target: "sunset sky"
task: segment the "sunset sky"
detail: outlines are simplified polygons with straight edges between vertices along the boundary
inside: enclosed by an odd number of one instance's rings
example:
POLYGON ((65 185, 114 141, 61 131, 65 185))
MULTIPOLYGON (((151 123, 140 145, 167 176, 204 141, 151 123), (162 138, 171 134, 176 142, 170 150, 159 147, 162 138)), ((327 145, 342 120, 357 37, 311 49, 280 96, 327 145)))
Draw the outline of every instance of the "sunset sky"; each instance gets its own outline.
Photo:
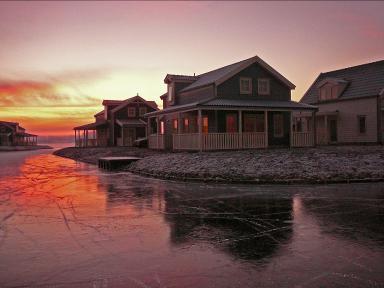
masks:
POLYGON ((189 75, 198 74, 257 55, 281 73, 297 86, 292 95, 297 101, 320 72, 384 59, 384 2, 330 2, 199 2, 19 2, 0 2, 0 120, 20 122, 30 132, 42 135, 71 135, 73 127, 93 121, 93 115, 102 109, 101 99, 126 99, 138 93, 147 100, 155 100, 160 105, 159 97, 166 89, 163 80, 166 73, 185 74, 189 75))

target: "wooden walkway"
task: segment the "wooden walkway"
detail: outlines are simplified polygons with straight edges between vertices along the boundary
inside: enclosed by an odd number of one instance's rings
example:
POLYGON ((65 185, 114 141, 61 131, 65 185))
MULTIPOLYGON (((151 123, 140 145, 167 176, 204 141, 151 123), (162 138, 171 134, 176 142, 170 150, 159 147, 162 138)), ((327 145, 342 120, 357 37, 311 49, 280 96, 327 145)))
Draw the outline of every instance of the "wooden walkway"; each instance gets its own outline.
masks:
POLYGON ((143 158, 135 157, 104 157, 98 159, 98 167, 107 170, 114 170, 138 160, 142 159, 143 158))

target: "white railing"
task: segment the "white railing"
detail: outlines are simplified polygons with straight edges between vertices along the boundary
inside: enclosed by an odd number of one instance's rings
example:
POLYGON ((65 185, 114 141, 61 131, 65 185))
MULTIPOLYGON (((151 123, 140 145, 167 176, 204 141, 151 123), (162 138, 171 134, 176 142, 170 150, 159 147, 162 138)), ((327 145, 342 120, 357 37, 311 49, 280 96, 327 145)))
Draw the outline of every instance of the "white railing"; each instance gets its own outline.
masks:
POLYGON ((291 146, 294 147, 309 147, 314 146, 314 136, 312 132, 294 132, 292 133, 292 137, 291 146))
POLYGON ((77 139, 75 142, 75 146, 78 147, 94 147, 98 146, 97 139, 86 139, 88 140, 82 139, 77 139))
POLYGON ((186 134, 173 134, 173 150, 223 150, 240 149, 261 148, 265 148, 266 144, 265 133, 261 132, 262 133, 210 133, 201 135, 201 139, 198 133, 186 134))
POLYGON ((154 134, 156 135, 149 135, 148 138, 148 147, 152 149, 165 149, 165 139, 164 135, 160 135, 154 134))
POLYGON ((196 150, 200 149, 200 143, 199 134, 197 133, 193 133, 189 134, 174 134, 172 138, 173 149, 176 150, 196 150))

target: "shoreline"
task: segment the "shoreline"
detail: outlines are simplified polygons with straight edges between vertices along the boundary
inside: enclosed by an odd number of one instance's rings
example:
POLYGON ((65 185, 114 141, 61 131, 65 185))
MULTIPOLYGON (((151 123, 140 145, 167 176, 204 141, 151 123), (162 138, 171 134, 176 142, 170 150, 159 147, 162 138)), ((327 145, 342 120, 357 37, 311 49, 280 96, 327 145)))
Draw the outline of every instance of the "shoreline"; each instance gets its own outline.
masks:
POLYGON ((98 158, 109 156, 132 156, 144 158, 121 169, 142 176, 174 181, 212 183, 245 184, 324 184, 345 183, 384 182, 384 148, 380 145, 374 146, 328 146, 312 148, 283 148, 264 150, 250 150, 203 152, 170 152, 158 151, 142 148, 115 147, 83 148, 69 147, 54 151, 54 155, 60 156, 78 161, 96 165, 98 158))
POLYGON ((54 149, 54 148, 48 145, 38 145, 34 146, 0 146, 0 152, 9 152, 26 151, 31 151, 43 149, 54 149))

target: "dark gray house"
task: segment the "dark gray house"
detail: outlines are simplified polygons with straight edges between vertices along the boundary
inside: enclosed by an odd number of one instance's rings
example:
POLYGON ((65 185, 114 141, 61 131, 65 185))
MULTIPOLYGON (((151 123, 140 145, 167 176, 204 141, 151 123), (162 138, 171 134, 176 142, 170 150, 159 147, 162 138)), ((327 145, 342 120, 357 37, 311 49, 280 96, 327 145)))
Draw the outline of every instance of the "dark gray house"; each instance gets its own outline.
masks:
MULTIPOLYGON (((316 115, 316 124, 317 144, 348 143, 383 143, 384 113, 384 60, 375 62, 337 70, 320 74, 301 99, 299 103, 316 105, 319 109, 316 115)), ((304 113, 296 113, 295 116, 297 129, 301 131, 309 131, 308 127, 310 122, 304 113)))
POLYGON ((294 132, 291 118, 294 111, 306 111, 313 115, 317 108, 311 105, 291 101, 291 90, 295 88, 293 84, 259 57, 256 56, 197 76, 167 74, 163 82, 167 85, 167 92, 160 97, 163 101, 163 109, 146 114, 148 118, 149 148, 160 149, 185 150, 212 150, 235 149, 264 148, 272 146, 314 146, 314 133, 310 131, 306 132, 294 132))

